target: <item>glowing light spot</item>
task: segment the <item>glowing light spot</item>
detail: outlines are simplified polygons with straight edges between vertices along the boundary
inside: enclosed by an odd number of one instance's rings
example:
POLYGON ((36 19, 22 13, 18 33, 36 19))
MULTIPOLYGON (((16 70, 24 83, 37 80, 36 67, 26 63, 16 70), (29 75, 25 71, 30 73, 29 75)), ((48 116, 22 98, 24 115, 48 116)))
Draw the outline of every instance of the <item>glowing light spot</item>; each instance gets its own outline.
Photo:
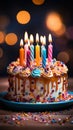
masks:
POLYGON ((14 33, 10 33, 6 35, 5 40, 8 45, 12 45, 16 44, 16 43, 18 39, 16 34, 14 33))
POLYGON ((46 1, 44 0, 32 0, 32 2, 36 5, 41 5, 46 1))
POLYGON ((61 16, 57 13, 55 12, 50 12, 46 17, 46 24, 47 28, 54 32, 54 34, 59 36, 64 34, 65 32, 65 26, 62 22, 61 16))
POLYGON ((63 26, 57 31, 53 31, 56 36, 58 36, 58 37, 63 35, 64 33, 65 35, 66 29, 65 25, 61 25, 63 26))
POLYGON ((67 63, 69 60, 69 54, 67 52, 63 51, 64 52, 60 52, 57 57, 57 59, 65 63, 67 63))
POLYGON ((3 56, 3 50, 4 49, 0 48, 0 58, 4 57, 3 56))
POLYGON ((4 15, 0 15, 0 29, 4 29, 9 23, 10 21, 8 17, 4 15))
POLYGON ((5 38, 5 33, 1 31, 0 32, 0 44, 2 44, 4 42, 5 38))
POLYGON ((21 24, 27 24, 30 20, 30 16, 29 12, 25 11, 19 11, 16 16, 17 21, 21 24))

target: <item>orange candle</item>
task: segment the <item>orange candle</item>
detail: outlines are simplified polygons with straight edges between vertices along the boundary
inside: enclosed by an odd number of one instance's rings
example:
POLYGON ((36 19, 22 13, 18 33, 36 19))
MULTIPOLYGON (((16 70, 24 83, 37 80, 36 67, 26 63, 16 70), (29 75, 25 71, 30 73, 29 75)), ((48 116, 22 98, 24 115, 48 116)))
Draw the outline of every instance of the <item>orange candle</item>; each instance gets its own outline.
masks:
POLYGON ((23 66, 24 64, 24 52, 23 43, 23 39, 21 39, 20 43, 20 47, 21 47, 19 51, 20 55, 20 65, 23 66))
POLYGON ((36 61, 36 65, 39 66, 40 64, 40 46, 38 44, 39 40, 39 36, 37 32, 36 36, 36 40, 37 44, 35 49, 36 61))

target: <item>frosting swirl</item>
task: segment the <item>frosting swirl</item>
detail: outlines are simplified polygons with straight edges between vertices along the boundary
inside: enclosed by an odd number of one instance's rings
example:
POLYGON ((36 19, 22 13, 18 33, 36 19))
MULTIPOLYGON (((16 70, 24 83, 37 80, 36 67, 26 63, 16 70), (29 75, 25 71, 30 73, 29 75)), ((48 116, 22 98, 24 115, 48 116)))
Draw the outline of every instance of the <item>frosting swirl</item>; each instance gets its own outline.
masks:
POLYGON ((40 77, 41 75, 41 70, 37 68, 36 67, 33 71, 32 69, 31 76, 35 78, 36 77, 40 77))

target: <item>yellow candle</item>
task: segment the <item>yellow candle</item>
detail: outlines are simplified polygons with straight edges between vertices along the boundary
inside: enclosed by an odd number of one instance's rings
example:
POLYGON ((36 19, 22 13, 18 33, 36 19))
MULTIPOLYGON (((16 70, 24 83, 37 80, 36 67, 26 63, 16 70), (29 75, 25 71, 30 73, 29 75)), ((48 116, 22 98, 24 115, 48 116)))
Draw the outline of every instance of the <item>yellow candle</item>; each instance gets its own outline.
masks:
POLYGON ((21 39, 20 43, 20 47, 21 47, 19 51, 20 55, 20 65, 23 66, 24 64, 24 52, 23 43, 23 39, 21 39))
POLYGON ((39 35, 40 34, 36 33, 36 42, 37 44, 35 48, 36 61, 36 65, 39 66, 40 64, 40 46, 38 45, 39 39, 39 35))
POLYGON ((39 66, 40 64, 40 46, 37 44, 35 49, 36 53, 36 65, 39 66))

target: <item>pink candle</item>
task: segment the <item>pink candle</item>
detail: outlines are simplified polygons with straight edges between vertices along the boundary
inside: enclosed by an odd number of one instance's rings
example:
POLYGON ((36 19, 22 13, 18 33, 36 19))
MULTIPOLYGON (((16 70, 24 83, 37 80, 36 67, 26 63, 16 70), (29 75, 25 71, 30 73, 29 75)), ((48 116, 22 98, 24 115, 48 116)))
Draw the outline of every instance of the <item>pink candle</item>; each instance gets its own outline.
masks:
POLYGON ((25 56, 25 63, 26 65, 27 57, 27 53, 28 49, 28 45, 27 42, 24 46, 25 54, 24 58, 25 56))
POLYGON ((30 58, 31 54, 30 47, 30 43, 28 43, 28 47, 27 54, 27 63, 26 61, 27 67, 30 67, 30 63, 31 57, 30 58))
POLYGON ((48 62, 51 62, 52 60, 53 47, 52 44, 52 37, 50 33, 49 36, 49 40, 50 44, 48 46, 48 62))

